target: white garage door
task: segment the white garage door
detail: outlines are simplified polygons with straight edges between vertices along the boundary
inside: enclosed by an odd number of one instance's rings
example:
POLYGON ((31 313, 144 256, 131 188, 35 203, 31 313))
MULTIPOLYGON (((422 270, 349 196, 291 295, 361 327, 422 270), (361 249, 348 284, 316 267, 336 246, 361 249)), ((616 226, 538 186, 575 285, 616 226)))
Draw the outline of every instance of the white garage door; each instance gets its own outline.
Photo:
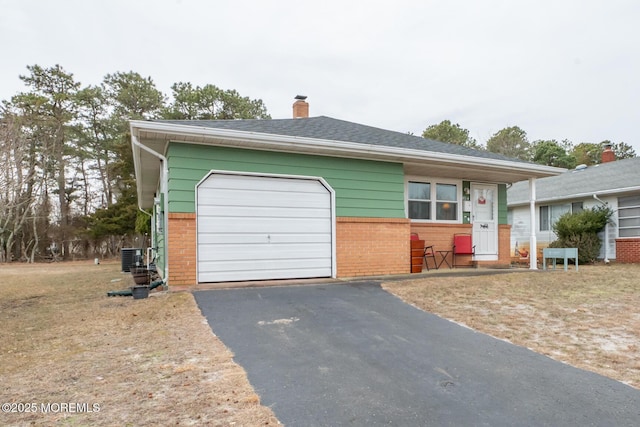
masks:
POLYGON ((322 180, 297 177, 250 175, 221 172, 213 172, 197 187, 197 214, 198 282, 209 282, 301 278, 332 277, 333 200, 332 191, 322 180))

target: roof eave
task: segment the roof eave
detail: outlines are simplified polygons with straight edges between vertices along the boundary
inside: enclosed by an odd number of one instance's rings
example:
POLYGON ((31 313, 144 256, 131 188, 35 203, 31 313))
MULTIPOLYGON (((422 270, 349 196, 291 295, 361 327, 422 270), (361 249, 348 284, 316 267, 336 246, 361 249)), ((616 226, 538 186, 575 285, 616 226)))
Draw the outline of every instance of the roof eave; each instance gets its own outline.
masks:
POLYGON ((131 121, 132 134, 137 136, 142 143, 144 139, 139 135, 145 132, 155 139, 164 139, 178 142, 207 144, 214 138, 217 144, 224 146, 265 149, 312 154, 344 156, 375 160, 381 160, 405 163, 436 162, 445 165, 463 164, 469 167, 486 167, 520 176, 519 179, 514 178, 512 182, 523 179, 554 176, 566 171, 566 169, 520 162, 438 152, 331 140, 261 133, 169 123, 142 121, 131 121))
MULTIPOLYGON (((640 186, 630 186, 632 187, 616 188, 614 189, 586 192, 568 195, 538 198, 536 200, 536 204, 557 202, 561 201, 578 199, 589 198, 594 196, 602 197, 620 195, 628 193, 640 191, 640 186)), ((528 206, 530 202, 527 200, 521 200, 511 203, 508 202, 508 207, 528 206)))

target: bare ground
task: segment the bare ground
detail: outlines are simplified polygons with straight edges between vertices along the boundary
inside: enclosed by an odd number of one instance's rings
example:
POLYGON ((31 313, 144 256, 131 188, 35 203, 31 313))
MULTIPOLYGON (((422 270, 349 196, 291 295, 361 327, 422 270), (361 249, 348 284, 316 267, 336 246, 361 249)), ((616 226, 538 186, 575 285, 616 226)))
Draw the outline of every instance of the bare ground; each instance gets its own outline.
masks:
POLYGON ((580 266, 579 270, 537 272, 525 271, 487 276, 448 277, 424 276, 417 279, 384 283, 383 287, 405 301, 425 310, 482 332, 531 349, 560 361, 616 379, 640 389, 640 265, 619 265, 580 266))
POLYGON ((96 265, 86 262, 28 265, 22 264, 0 265, 0 379, 0 403, 9 403, 0 414, 0 425, 46 425, 137 426, 176 425, 243 426, 280 425, 270 408, 263 406, 248 381, 244 370, 232 360, 233 355, 211 331, 190 293, 152 293, 148 299, 135 300, 130 297, 106 297, 106 291, 124 289, 134 284, 129 274, 119 273, 119 264, 96 265), (43 413, 43 405, 51 404, 49 413, 43 413), (7 409, 21 412, 3 412, 7 409))

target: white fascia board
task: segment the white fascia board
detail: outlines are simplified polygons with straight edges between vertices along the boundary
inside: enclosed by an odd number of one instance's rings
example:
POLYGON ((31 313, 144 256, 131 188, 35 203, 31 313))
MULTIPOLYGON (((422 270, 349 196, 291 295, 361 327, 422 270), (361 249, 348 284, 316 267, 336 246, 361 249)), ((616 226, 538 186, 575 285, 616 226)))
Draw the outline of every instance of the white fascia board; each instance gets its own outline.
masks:
MULTIPOLYGON (((640 186, 634 186, 630 187, 618 188, 613 189, 578 193, 569 195, 558 196, 543 198, 537 198, 536 203, 537 205, 571 200, 585 198, 592 198, 594 194, 599 197, 602 196, 613 196, 636 191, 640 191, 640 186)), ((508 207, 515 207, 528 205, 530 201, 520 201, 512 203, 508 203, 508 207)))
POLYGON ((132 134, 138 129, 170 135, 211 137, 240 142, 255 142, 266 148, 286 149, 291 152, 300 151, 301 147, 308 148, 319 154, 331 152, 338 152, 343 154, 378 160, 417 162, 424 160, 435 161, 443 163, 459 164, 463 163, 472 166, 489 166, 497 169, 516 170, 535 174, 539 177, 557 175, 567 171, 562 168, 503 160, 411 149, 396 147, 301 137, 204 127, 156 122, 138 121, 131 121, 132 134))

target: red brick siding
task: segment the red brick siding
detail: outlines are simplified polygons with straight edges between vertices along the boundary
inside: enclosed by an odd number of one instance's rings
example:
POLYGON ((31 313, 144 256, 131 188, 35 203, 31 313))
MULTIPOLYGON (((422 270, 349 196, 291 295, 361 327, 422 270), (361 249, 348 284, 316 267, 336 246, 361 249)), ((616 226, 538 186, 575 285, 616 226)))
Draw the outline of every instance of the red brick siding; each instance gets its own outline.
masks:
POLYGON ((498 248, 498 258, 497 264, 500 266, 510 266, 511 261, 510 244, 511 237, 510 235, 511 229, 511 225, 501 224, 503 225, 499 225, 498 248))
MULTIPOLYGON (((457 233, 472 233, 472 224, 446 224, 424 223, 413 223, 411 226, 411 233, 417 233, 424 240, 426 245, 433 245, 435 251, 442 250, 451 250, 453 245, 453 235, 457 233)), ((487 267, 492 266, 501 267, 510 265, 510 237, 511 225, 499 225, 498 246, 498 261, 479 261, 478 265, 487 267)), ((460 257, 456 262, 464 265, 464 258, 460 257)), ((440 260, 439 255, 437 255, 438 263, 440 260)), ((470 261, 470 257, 465 257, 470 261)))
POLYGON ((196 286, 196 213, 169 213, 168 218, 168 239, 169 285, 196 286))
POLYGON ((336 239, 337 277, 350 277, 372 275, 405 274, 410 272, 410 221, 405 219, 366 218, 339 217, 336 221, 336 239))
POLYGON ((617 238, 616 241, 616 262, 625 263, 640 263, 640 238, 617 238))
MULTIPOLYGON (((354 218, 337 218, 336 226, 337 277, 349 277, 369 275, 408 273, 410 269, 409 230, 409 221, 404 219, 354 218)), ((192 286, 196 285, 196 215, 191 213, 170 213, 168 219, 168 241, 169 285, 192 286)))
MULTIPOLYGON (((429 244, 433 244, 436 250, 447 250, 452 247, 453 233, 471 233, 471 224, 412 224, 408 219, 362 218, 340 217, 336 221, 336 247, 337 277, 351 277, 372 275, 405 274, 410 272, 410 233, 415 232, 429 244)), ((196 217, 194 213, 170 213, 168 217, 168 243, 169 285, 196 286, 196 217)), ((509 264, 510 225, 501 225, 499 229, 499 261, 480 262, 481 265, 509 264)))

